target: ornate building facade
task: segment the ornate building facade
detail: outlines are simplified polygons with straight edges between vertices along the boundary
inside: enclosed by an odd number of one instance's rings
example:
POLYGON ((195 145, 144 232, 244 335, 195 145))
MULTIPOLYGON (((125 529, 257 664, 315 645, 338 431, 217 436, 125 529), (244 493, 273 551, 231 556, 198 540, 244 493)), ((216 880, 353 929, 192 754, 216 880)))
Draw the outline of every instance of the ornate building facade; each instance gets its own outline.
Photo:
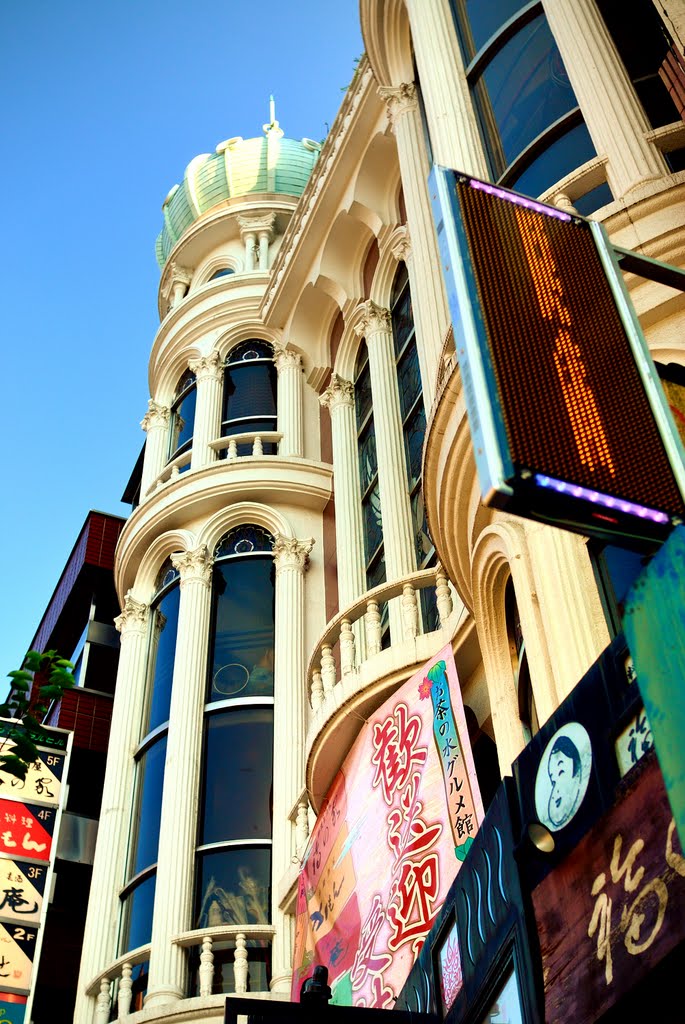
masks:
MULTIPOLYGON (((486 5, 451 0, 360 0, 365 53, 324 145, 286 139, 273 116, 261 139, 230 139, 189 164, 183 182, 168 194, 158 246, 160 326, 152 343, 140 495, 118 543, 116 565, 121 653, 75 1019, 80 1024, 113 1020, 222 1021, 226 992, 289 998, 297 873, 311 826, 364 718, 437 651, 452 645, 484 804, 542 723, 556 710, 618 631, 621 599, 641 560, 583 538, 481 506, 426 180, 433 161, 600 219, 615 243, 681 265, 685 234, 685 125, 659 68, 684 47, 680 5, 641 3, 629 27, 606 0, 550 0, 486 5)), ((656 362, 683 365, 683 295, 633 276, 627 282, 656 362)))

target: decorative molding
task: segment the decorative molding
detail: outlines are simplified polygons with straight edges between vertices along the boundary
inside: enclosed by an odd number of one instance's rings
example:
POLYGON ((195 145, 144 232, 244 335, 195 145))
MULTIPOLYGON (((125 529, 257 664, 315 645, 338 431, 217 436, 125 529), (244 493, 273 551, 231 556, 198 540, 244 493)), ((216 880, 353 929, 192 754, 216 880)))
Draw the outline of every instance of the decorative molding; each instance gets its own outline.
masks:
POLYGON ((397 87, 379 86, 378 92, 382 99, 386 102, 390 126, 394 128, 399 117, 418 109, 418 100, 415 83, 402 83, 397 87))
POLYGON ((277 533, 274 540, 273 552, 277 575, 284 570, 295 570, 303 574, 309 563, 309 555, 314 545, 314 539, 299 540, 295 538, 289 538, 277 533))
POLYGON ((412 250, 411 241, 406 225, 399 228, 394 232, 394 236, 390 246, 390 251, 395 259, 399 262, 407 263, 411 256, 412 250))
POLYGON ((152 428, 167 428, 169 423, 170 413, 170 408, 156 402, 151 398, 148 403, 148 410, 141 422, 142 429, 147 432, 152 428))
POLYGON ((147 625, 149 610, 149 606, 133 597, 131 589, 125 595, 123 608, 120 614, 114 620, 114 624, 117 630, 122 634, 139 633, 145 632, 147 625))
POLYGON ((390 310, 379 306, 372 300, 367 300, 359 305, 354 311, 355 321, 353 328, 358 337, 366 337, 381 332, 390 333, 392 329, 392 320, 390 310))
POLYGON ((257 234, 264 232, 268 232, 269 241, 272 240, 276 217, 275 212, 269 212, 259 215, 238 215, 236 219, 240 228, 242 241, 245 241, 245 236, 250 233, 257 234))
POLYGON ((283 343, 276 342, 273 346, 274 352, 274 363, 279 374, 284 370, 289 369, 300 369, 302 366, 302 358, 300 354, 294 350, 289 348, 283 343))
POLYGON ((189 368, 195 375, 198 380, 223 380, 223 362, 221 354, 215 350, 208 355, 189 360, 189 368))
POLYGON ((198 582, 207 586, 211 585, 213 559, 206 544, 192 550, 174 553, 171 556, 172 565, 179 571, 181 579, 180 583, 181 587, 190 582, 198 582))
POLYGON ((172 262, 170 268, 170 290, 177 284, 186 286, 190 285, 192 279, 193 271, 187 268, 172 262))
POLYGON ((322 406, 328 408, 330 412, 341 406, 349 406, 353 407, 355 399, 354 392, 354 384, 350 381, 343 378, 337 374, 333 372, 329 385, 326 389, 319 397, 319 401, 322 406))

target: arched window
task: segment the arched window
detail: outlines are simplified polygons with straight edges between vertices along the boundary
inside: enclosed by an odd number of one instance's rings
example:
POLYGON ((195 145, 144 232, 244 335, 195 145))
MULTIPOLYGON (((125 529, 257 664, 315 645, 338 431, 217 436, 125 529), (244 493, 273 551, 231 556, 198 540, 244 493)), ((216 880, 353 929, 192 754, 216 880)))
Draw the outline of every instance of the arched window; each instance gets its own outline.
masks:
MULTIPOLYGON (((222 418, 222 436, 231 436, 246 433, 273 432, 277 427, 277 377, 271 345, 261 340, 252 340, 241 343, 230 351, 225 367, 222 418)), ((253 445, 249 442, 238 446, 238 455, 251 454, 253 445)), ((276 454, 277 447, 276 443, 264 443, 263 448, 264 454, 276 454)))
MULTIPOLYGON (((180 590, 178 572, 167 558, 158 575, 155 596, 151 604, 148 646, 148 691, 141 740, 135 754, 135 777, 131 835, 127 872, 127 884, 122 893, 123 911, 119 948, 121 953, 149 943, 151 936, 167 735, 177 631, 180 590)), ((147 979, 147 962, 134 967, 134 1004, 141 1006, 147 979)))
MULTIPOLYGON (((451 0, 458 35, 466 66, 466 72, 492 179, 505 186, 532 196, 538 196, 573 170, 597 155, 579 108, 558 49, 540 4, 533 4, 520 0, 505 0, 496 4, 470 0, 451 0)), ((608 185, 603 184, 573 202, 582 214, 588 214, 613 199, 608 185)))
POLYGON ((530 741, 539 729, 539 721, 532 689, 532 685, 518 607, 512 577, 508 578, 505 590, 505 617, 512 669, 518 695, 519 715, 526 743, 530 741))
POLYGON ((169 447, 168 456, 169 460, 174 459, 190 449, 193 437, 196 402, 196 375, 187 369, 179 381, 171 408, 169 447))
POLYGON ((214 272, 209 278, 207 283, 208 283, 222 277, 228 276, 234 274, 234 269, 227 267, 222 267, 214 272))
MULTIPOLYGON (((206 717, 196 875, 194 928, 270 923, 273 746, 274 589, 273 536, 257 525, 244 525, 227 532, 215 548, 206 717)), ((267 991, 270 978, 270 944, 254 940, 249 953, 249 990, 267 991)), ((214 992, 234 992, 234 942, 215 944, 214 992)))

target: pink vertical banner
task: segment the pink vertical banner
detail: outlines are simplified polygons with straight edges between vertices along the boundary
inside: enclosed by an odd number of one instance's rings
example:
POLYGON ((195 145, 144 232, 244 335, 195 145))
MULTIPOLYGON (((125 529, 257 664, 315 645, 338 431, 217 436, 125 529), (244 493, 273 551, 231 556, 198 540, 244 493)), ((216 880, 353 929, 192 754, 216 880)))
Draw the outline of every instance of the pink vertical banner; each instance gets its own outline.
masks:
POLYGON ((392 1008, 484 816, 452 650, 448 645, 395 692, 366 722, 331 787, 312 834, 299 879, 292 998, 297 1001, 302 982, 311 975, 316 964, 327 965, 334 1003, 392 1008))

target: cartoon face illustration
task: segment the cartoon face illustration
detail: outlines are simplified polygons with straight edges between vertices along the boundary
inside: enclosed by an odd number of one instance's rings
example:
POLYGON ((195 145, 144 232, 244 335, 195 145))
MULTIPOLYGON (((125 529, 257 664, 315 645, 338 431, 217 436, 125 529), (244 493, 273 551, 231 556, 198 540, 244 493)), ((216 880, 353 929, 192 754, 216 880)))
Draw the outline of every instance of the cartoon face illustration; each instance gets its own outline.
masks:
POLYGON ((548 744, 540 760, 535 785, 535 799, 536 809, 540 822, 552 831, 556 831, 566 826, 575 815, 586 793, 592 766, 592 751, 589 735, 580 723, 570 722, 557 731, 548 744))

